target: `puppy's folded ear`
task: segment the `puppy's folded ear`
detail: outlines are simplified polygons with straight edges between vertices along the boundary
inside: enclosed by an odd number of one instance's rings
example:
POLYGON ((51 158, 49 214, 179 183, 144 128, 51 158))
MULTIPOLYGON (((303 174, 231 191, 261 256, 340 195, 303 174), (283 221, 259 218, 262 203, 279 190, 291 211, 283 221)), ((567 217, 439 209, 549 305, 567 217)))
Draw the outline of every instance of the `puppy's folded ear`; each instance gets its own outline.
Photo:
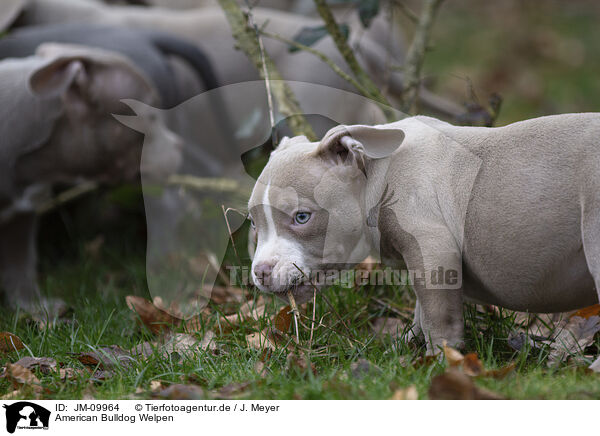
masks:
POLYGON ((334 164, 350 164, 356 161, 363 172, 366 161, 388 157, 400 146, 404 139, 405 135, 401 128, 390 126, 374 126, 358 125, 348 126, 340 125, 328 131, 315 150, 315 154, 334 164))

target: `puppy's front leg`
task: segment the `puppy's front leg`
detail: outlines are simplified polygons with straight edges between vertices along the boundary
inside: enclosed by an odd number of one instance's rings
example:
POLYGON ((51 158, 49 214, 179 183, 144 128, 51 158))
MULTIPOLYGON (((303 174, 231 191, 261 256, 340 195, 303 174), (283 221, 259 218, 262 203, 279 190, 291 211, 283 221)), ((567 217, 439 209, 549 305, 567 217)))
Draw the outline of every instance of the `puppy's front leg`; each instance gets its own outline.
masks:
POLYGON ((436 239, 428 247, 426 241, 421 240, 418 248, 410 251, 404 255, 407 265, 414 275, 414 281, 413 286, 417 296, 417 303, 415 321, 420 324, 420 328, 427 342, 427 354, 435 354, 446 341, 450 346, 463 347, 463 306, 461 258, 459 253, 451 248, 452 240, 445 246, 440 243, 440 239, 436 239))

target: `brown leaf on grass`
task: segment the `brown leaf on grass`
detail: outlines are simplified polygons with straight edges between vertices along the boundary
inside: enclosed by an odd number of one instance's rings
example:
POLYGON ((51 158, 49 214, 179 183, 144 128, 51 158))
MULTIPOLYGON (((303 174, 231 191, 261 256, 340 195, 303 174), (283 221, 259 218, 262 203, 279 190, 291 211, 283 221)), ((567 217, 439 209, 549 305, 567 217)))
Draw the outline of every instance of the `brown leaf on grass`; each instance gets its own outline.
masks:
POLYGON ((266 306, 261 296, 256 300, 249 301, 241 305, 239 309, 236 313, 223 317, 222 324, 229 324, 234 326, 248 320, 257 321, 264 316, 266 310, 266 306))
POLYGON ((97 365, 100 370, 109 370, 118 367, 131 367, 133 362, 131 354, 120 347, 115 345, 112 346, 101 348, 97 350, 78 354, 76 357, 83 365, 96 367, 97 365))
POLYGON ((593 316, 600 316, 600 304, 594 304, 596 305, 589 306, 582 309, 577 310, 576 312, 571 315, 571 317, 577 316, 582 318, 587 319, 593 316))
POLYGON ((259 350, 267 349, 274 350, 286 346, 287 342, 287 338, 272 328, 268 327, 260 331, 250 334, 246 336, 246 340, 249 347, 259 350))
POLYGON ((150 383, 150 391, 154 393, 156 393, 161 391, 164 389, 164 385, 162 381, 158 380, 152 380, 150 383))
POLYGON ((157 334, 165 330, 169 330, 175 325, 179 325, 182 321, 182 320, 173 316, 157 307, 151 302, 142 297, 136 296, 126 296, 126 302, 128 306, 133 312, 137 314, 141 323, 150 329, 152 333, 157 334))
POLYGON ((472 377, 490 377, 498 379, 503 378, 515 369, 516 365, 513 361, 505 367, 493 370, 486 370, 483 365, 483 364, 476 353, 469 353, 464 355, 454 348, 444 345, 443 349, 445 357, 449 367, 454 370, 459 370, 466 375, 472 377))
POLYGON ((595 334, 600 331, 600 316, 592 316, 585 318, 578 316, 573 316, 559 333, 550 344, 551 350, 548 359, 548 365, 554 365, 565 360, 570 356, 581 353, 587 347, 593 344, 595 334))
POLYGON ((0 332, 0 352, 7 353, 20 350, 24 348, 24 345, 19 337, 11 333, 7 332, 0 332))
POLYGON ((315 365, 306 358, 306 355, 302 355, 298 356, 295 352, 290 352, 286 358, 286 371, 293 371, 297 372, 301 374, 305 374, 310 370, 316 377, 317 371, 315 365))
POLYGON ((409 386, 409 387, 401 389, 397 389, 393 394, 390 400, 418 400, 418 393, 416 387, 413 385, 409 386))
POLYGON ((215 398, 228 399, 236 397, 245 392, 250 386, 252 382, 243 382, 239 383, 231 383, 222 387, 216 391, 213 391, 212 394, 215 398))
POLYGON ((258 374, 259 377, 264 378, 268 375, 269 371, 265 364, 266 363, 261 360, 260 360, 255 363, 254 367, 254 371, 258 374))
POLYGON ((195 385, 174 384, 170 386, 155 393, 154 397, 158 397, 169 400, 197 400, 205 398, 204 390, 200 387, 195 385))
POLYGON ((218 305, 222 305, 232 303, 240 303, 245 302, 247 292, 240 288, 235 287, 217 286, 213 286, 212 289, 208 289, 204 290, 202 295, 210 295, 210 301, 218 305))
POLYGON ((10 381, 14 389, 30 388, 37 394, 41 393, 43 389, 39 380, 30 370, 20 365, 7 363, 3 377, 10 381))
POLYGON ((381 317, 375 319, 372 324, 371 331, 376 335, 382 336, 389 335, 393 337, 397 337, 401 335, 405 330, 408 324, 403 320, 399 318, 387 317, 381 317))
POLYGON ((461 365, 464 361, 464 355, 457 350, 453 348, 448 346, 444 342, 443 349, 444 355, 450 367, 455 367, 461 365))
POLYGON ((283 333, 287 333, 290 327, 292 321, 293 315, 291 307, 288 305, 283 308, 278 312, 273 321, 273 325, 279 332, 283 333))
POLYGON ((420 356, 415 359, 411 358, 406 358, 401 355, 400 362, 403 367, 409 367, 420 368, 418 367, 433 365, 439 361, 439 355, 426 355, 424 356, 420 356))
POLYGON ((84 369, 68 367, 59 368, 58 372, 61 380, 64 381, 75 379, 81 377, 89 377, 89 372, 84 369))
POLYGON ((20 365, 25 368, 29 370, 33 370, 37 368, 44 374, 48 374, 52 372, 56 371, 57 365, 56 360, 51 358, 45 357, 25 357, 15 362, 16 365, 20 365))
POLYGON ((145 342, 138 345, 132 350, 131 355, 135 357, 148 358, 153 355, 158 354, 166 358, 170 357, 175 353, 182 357, 193 357, 201 350, 213 350, 217 347, 214 341, 215 334, 211 331, 207 331, 201 340, 195 335, 180 333, 168 333, 157 340, 153 342, 145 342))
POLYGON ((12 400, 21 398, 23 395, 21 394, 23 394, 21 390, 13 390, 13 391, 1 396, 0 399, 1 400, 12 400))
POLYGON ((512 362, 507 365, 503 367, 496 369, 490 370, 486 370, 483 374, 483 376, 488 377, 492 377, 492 378, 500 380, 506 377, 506 376, 514 371, 516 367, 516 362, 512 362))
POLYGON ((478 357, 476 353, 468 353, 464 358, 462 366, 463 368, 463 372, 467 375, 472 377, 476 377, 482 375, 486 372, 481 361, 478 357))
POLYGON ((473 382, 472 378, 455 369, 450 369, 443 374, 434 377, 431 382, 428 392, 429 398, 433 400, 490 400, 503 399, 503 397, 496 393, 477 387, 473 382))
POLYGON ((214 341, 214 333, 211 331, 207 331, 204 337, 200 341, 196 336, 182 333, 170 334, 159 340, 157 344, 163 355, 176 353, 183 357, 192 357, 201 350, 214 350, 216 345, 214 341))

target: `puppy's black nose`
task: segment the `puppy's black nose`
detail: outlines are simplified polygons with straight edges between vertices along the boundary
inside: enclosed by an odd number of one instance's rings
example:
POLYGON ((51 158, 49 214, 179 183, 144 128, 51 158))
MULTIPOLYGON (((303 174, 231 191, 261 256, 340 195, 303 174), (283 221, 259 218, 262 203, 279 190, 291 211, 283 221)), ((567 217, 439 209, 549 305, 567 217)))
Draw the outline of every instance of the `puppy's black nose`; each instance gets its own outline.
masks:
POLYGON ((272 264, 268 262, 263 262, 256 264, 253 270, 256 278, 259 284, 264 285, 268 284, 270 280, 273 268, 272 264))

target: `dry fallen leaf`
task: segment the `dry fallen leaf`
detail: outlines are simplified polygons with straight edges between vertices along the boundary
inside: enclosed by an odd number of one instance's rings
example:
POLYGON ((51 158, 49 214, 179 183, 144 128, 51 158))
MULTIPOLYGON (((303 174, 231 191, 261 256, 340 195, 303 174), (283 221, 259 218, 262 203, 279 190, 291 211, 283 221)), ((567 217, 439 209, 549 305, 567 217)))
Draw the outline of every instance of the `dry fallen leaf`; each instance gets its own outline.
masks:
POLYGON ((486 370, 483 374, 483 376, 490 377, 497 379, 502 379, 506 377, 506 376, 514 371, 516 367, 516 362, 512 362, 507 365, 501 368, 490 370, 486 370))
POLYGON ((192 335, 183 333, 169 334, 159 341, 158 344, 163 355, 176 353, 183 357, 192 357, 200 350, 209 350, 215 348, 214 337, 214 333, 209 330, 201 341, 196 337, 192 335))
POLYGON ((400 318, 386 317, 381 317, 375 319, 372 324, 371 331, 375 334, 381 336, 389 335, 393 337, 397 337, 401 336, 406 329, 407 323, 400 318))
POLYGON ((475 352, 464 355, 454 348, 444 345, 443 349, 445 357, 449 367, 455 370, 459 370, 466 375, 472 377, 492 377, 498 379, 504 378, 504 377, 515 369, 516 365, 513 361, 505 367, 493 370, 486 370, 475 352))
POLYGON ((25 357, 15 362, 16 365, 20 365, 29 370, 37 368, 44 374, 48 374, 56 370, 57 366, 56 360, 46 357, 25 357))
POLYGON ((80 368, 65 367, 59 369, 59 375, 61 380, 64 381, 75 379, 79 377, 89 377, 89 372, 85 370, 80 368))
POLYGON ((15 390, 13 391, 8 393, 0 397, 0 400, 12 400, 20 398, 23 396, 21 390, 15 390))
POLYGON ((457 350, 453 348, 448 346, 444 342, 443 349, 444 355, 450 367, 454 367, 458 366, 462 364, 464 360, 464 355, 457 350))
POLYGON ((238 311, 235 313, 224 317, 222 322, 223 326, 228 324, 234 326, 248 320, 257 321, 264 316, 266 310, 266 306, 261 296, 257 300, 249 301, 241 305, 238 311))
POLYGON ((3 377, 12 383, 14 389, 19 389, 23 387, 30 387, 34 392, 38 394, 42 392, 42 387, 38 378, 28 369, 20 365, 7 363, 3 377))
POLYGON ((391 400, 418 400, 418 393, 416 387, 412 385, 408 387, 403 389, 397 389, 394 393, 390 399, 391 400))
POLYGON ((0 352, 7 353, 20 350, 24 348, 24 345, 19 337, 11 333, 7 332, 0 332, 0 352))
POLYGON ((316 368, 313 363, 308 361, 305 355, 298 356, 295 352, 290 352, 286 358, 286 372, 295 371, 301 374, 306 374, 309 369, 316 377, 317 373, 316 368))
POLYGON ((139 344, 132 350, 131 355, 135 357, 149 358, 151 356, 157 354, 167 358, 172 357, 173 353, 177 353, 180 357, 194 357, 199 350, 207 350, 212 351, 217 347, 214 341, 215 335, 213 331, 207 331, 201 341, 195 335, 180 333, 168 333, 157 340, 153 342, 146 342, 139 344))
POLYGON ((150 383, 150 391, 155 393, 163 390, 164 388, 163 382, 159 380, 152 380, 150 383))
POLYGON ((132 355, 120 347, 113 344, 112 346, 101 348, 97 350, 78 354, 76 357, 81 363, 87 366, 97 366, 101 370, 109 370, 119 366, 126 367, 132 366, 133 362, 132 355))
POLYGON ((274 329, 268 327, 260 331, 250 334, 245 337, 249 347, 259 350, 267 349, 274 350, 281 348, 285 346, 287 342, 286 338, 274 329))
POLYGON ((551 351, 548 357, 548 365, 554 365, 565 360, 570 356, 580 353, 587 347, 593 343, 595 334, 600 331, 600 316, 593 316, 586 318, 575 316, 571 317, 566 325, 559 332, 550 344, 551 351))
POLYGON ((429 399, 436 400, 483 400, 504 399, 499 394, 477 387, 473 382, 472 378, 455 369, 450 369, 443 374, 433 378, 428 392, 429 399))
POLYGON ((273 321, 274 327, 280 332, 284 334, 287 333, 290 327, 293 316, 292 310, 289 305, 283 308, 278 312, 273 321))
POLYGON ((268 375, 269 371, 265 364, 266 363, 261 360, 260 360, 255 363, 254 368, 255 372, 257 373, 259 377, 264 378, 268 375))
POLYGON ((240 383, 231 383, 222 387, 216 391, 212 392, 212 396, 216 398, 223 399, 229 399, 234 397, 238 397, 241 394, 246 391, 251 384, 250 382, 242 382, 240 383))
POLYGON ((589 306, 582 309, 577 310, 575 313, 570 316, 572 317, 576 316, 587 319, 591 317, 592 316, 600 316, 600 304, 594 304, 596 305, 589 306))
POLYGON ((214 303, 218 305, 222 305, 232 303, 240 303, 245 302, 246 298, 247 292, 240 288, 234 287, 228 287, 214 286, 209 289, 203 289, 202 295, 208 296, 210 293, 210 300, 214 303))
POLYGON ((126 303, 130 309, 139 316, 139 320, 155 334, 158 334, 163 331, 171 329, 173 325, 178 325, 183 321, 158 308, 151 302, 142 297, 136 296, 126 296, 126 303))
POLYGON ((481 375, 485 373, 483 365, 481 361, 478 357, 476 353, 468 353, 464 358, 462 366, 463 372, 467 375, 472 377, 476 377, 481 375))
POLYGON ((170 400, 196 400, 203 399, 205 396, 204 390, 200 386, 192 385, 174 384, 170 386, 157 392, 156 392, 155 396, 165 399, 170 400))

